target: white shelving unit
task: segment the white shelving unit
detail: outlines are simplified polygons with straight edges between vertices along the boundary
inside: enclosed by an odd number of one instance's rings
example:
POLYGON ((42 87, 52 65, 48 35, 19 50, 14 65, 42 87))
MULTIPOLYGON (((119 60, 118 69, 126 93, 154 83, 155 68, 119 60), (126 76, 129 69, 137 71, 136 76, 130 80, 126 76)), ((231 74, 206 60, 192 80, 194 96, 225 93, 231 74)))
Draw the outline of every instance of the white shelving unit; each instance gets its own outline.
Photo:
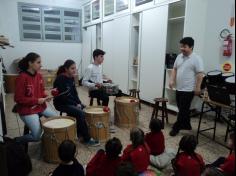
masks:
MULTIPOLYGON (((168 26, 166 54, 167 53, 172 54, 178 54, 179 52, 179 40, 183 37, 184 33, 185 12, 186 5, 186 2, 187 1, 183 0, 181 1, 169 4, 168 26)), ((175 88, 171 89, 169 87, 169 82, 172 70, 171 68, 166 68, 165 71, 165 78, 164 93, 165 97, 169 100, 167 107, 168 109, 173 111, 178 112, 178 109, 176 103, 176 90, 175 88)))
POLYGON ((139 89, 139 85, 140 63, 140 47, 141 29, 141 22, 142 14, 140 13, 136 13, 131 15, 131 50, 129 64, 129 89, 139 89))

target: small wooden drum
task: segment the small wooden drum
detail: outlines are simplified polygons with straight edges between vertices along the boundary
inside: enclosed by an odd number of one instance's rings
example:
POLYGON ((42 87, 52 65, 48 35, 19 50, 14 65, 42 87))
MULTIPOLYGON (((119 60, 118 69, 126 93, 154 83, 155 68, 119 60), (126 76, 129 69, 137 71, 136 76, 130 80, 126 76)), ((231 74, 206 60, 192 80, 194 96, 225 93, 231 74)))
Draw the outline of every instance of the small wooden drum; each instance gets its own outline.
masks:
POLYGON ((115 100, 115 105, 114 109, 115 115, 115 124, 120 127, 126 127, 131 128, 137 126, 138 124, 139 118, 138 120, 139 114, 139 100, 135 98, 131 97, 117 97, 115 100))
POLYGON ((88 107, 84 109, 86 120, 88 124, 89 130, 91 137, 101 142, 106 142, 110 137, 109 128, 109 124, 110 112, 104 112, 103 107, 101 106, 95 106, 91 107, 88 107))
POLYGON ((60 161, 59 157, 58 156, 58 148, 61 143, 65 140, 70 140, 75 141, 76 135, 76 121, 74 118, 70 117, 53 117, 48 119, 47 119, 42 122, 42 126, 44 130, 44 132, 42 140, 43 146, 44 160, 51 163, 59 163, 60 161))

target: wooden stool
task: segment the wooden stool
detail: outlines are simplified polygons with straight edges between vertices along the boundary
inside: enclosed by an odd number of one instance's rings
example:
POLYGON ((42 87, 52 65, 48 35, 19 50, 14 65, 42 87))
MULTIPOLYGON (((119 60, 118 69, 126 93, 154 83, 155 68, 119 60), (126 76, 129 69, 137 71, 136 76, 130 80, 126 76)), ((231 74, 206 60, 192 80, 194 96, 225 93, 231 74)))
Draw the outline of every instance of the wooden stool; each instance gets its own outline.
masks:
POLYGON ((165 123, 165 119, 166 117, 166 122, 169 123, 168 119, 168 115, 167 106, 168 99, 164 98, 155 98, 154 101, 155 103, 153 107, 153 111, 152 114, 151 119, 156 118, 158 117, 158 113, 159 109, 162 113, 161 116, 159 116, 160 117, 162 117, 162 121, 163 127, 164 128, 165 123), (161 102, 161 107, 160 105, 161 102))
POLYGON ((129 96, 136 98, 140 99, 139 100, 139 109, 141 109, 141 105, 140 94, 139 95, 140 91, 141 90, 135 89, 130 89, 129 92, 129 96))

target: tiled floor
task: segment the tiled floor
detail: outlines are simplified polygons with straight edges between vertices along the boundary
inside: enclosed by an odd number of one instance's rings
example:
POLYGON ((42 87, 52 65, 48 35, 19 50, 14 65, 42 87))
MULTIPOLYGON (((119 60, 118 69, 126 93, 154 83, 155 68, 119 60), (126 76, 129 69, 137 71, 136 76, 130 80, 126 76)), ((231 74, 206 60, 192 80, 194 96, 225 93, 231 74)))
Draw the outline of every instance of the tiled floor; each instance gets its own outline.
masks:
MULTIPOLYGON (((39 143, 31 143, 29 147, 29 153, 32 159, 33 165, 33 170, 30 176, 45 176, 56 167, 56 165, 47 163, 43 161, 42 156, 40 141, 39 143)), ((211 140, 200 136, 199 140, 199 144, 197 150, 204 158, 206 163, 212 162, 220 156, 225 156, 228 154, 229 150, 217 144, 211 140)), ((17 116, 11 112, 11 110, 14 104, 12 94, 8 94, 6 97, 6 112, 7 120, 8 136, 13 137, 19 136, 23 131, 23 124, 21 120, 17 116)), ((178 136, 174 137, 170 137, 168 134, 170 130, 172 125, 176 119, 176 115, 170 115, 169 119, 170 123, 166 125, 164 132, 163 130, 166 140, 166 146, 177 150, 179 141, 183 135, 191 133, 195 135, 196 133, 198 122, 198 117, 192 119, 193 131, 182 131, 178 136)), ((78 149, 78 153, 77 157, 80 162, 84 165, 88 162, 98 149, 103 148, 104 144, 97 148, 89 148, 77 142, 78 149)), ((143 129, 145 133, 148 132, 148 126, 152 111, 151 107, 142 104, 142 108, 140 112, 140 122, 139 127, 143 129)), ((111 135, 120 138, 124 148, 129 142, 129 129, 121 128, 116 127, 117 131, 116 133, 111 135)), ((81 99, 84 104, 88 105, 89 101, 88 94, 86 90, 82 88, 79 88, 79 94, 81 99)), ((220 138, 221 141, 223 141, 226 129, 225 125, 219 124, 217 128, 217 138, 220 138)), ((172 171, 171 166, 170 166, 162 171, 162 176, 169 176, 172 171)), ((208 126, 212 124, 211 119, 205 117, 203 126, 208 126)), ((110 97, 110 107, 113 114, 113 103, 114 97, 110 97)), ((51 102, 49 106, 54 109, 51 102)))

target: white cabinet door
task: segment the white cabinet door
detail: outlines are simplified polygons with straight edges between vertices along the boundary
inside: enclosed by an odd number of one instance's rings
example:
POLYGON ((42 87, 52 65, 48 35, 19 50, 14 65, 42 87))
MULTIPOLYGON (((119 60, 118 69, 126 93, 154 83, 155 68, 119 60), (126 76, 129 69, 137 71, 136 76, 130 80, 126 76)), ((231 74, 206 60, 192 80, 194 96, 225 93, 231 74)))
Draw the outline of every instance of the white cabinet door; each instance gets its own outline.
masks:
POLYGON ((129 92, 128 91, 128 70, 129 54, 129 50, 130 32, 130 15, 114 20, 113 24, 114 28, 113 32, 114 32, 113 56, 113 66, 114 64, 113 71, 113 77, 114 83, 118 84, 120 89, 125 93, 129 92))
POLYGON ((148 10, 143 12, 142 30, 141 39, 141 54, 140 77, 140 89, 141 99, 149 102, 153 102, 153 99, 157 97, 162 97, 163 88, 164 72, 165 60, 166 42, 167 32, 168 10, 168 5, 162 6, 154 9, 148 10))
POLYGON ((104 74, 110 78, 113 79, 113 65, 114 60, 113 55, 114 57, 113 50, 113 42, 114 44, 113 35, 114 31, 113 33, 114 28, 113 25, 113 21, 110 21, 103 23, 103 49, 106 53, 103 65, 103 74, 104 74))
POLYGON ((85 70, 91 62, 92 60, 92 39, 91 41, 92 35, 91 37, 92 31, 91 33, 92 29, 93 28, 89 27, 85 30, 84 28, 83 31, 83 37, 82 54, 82 77, 84 74, 85 70))

